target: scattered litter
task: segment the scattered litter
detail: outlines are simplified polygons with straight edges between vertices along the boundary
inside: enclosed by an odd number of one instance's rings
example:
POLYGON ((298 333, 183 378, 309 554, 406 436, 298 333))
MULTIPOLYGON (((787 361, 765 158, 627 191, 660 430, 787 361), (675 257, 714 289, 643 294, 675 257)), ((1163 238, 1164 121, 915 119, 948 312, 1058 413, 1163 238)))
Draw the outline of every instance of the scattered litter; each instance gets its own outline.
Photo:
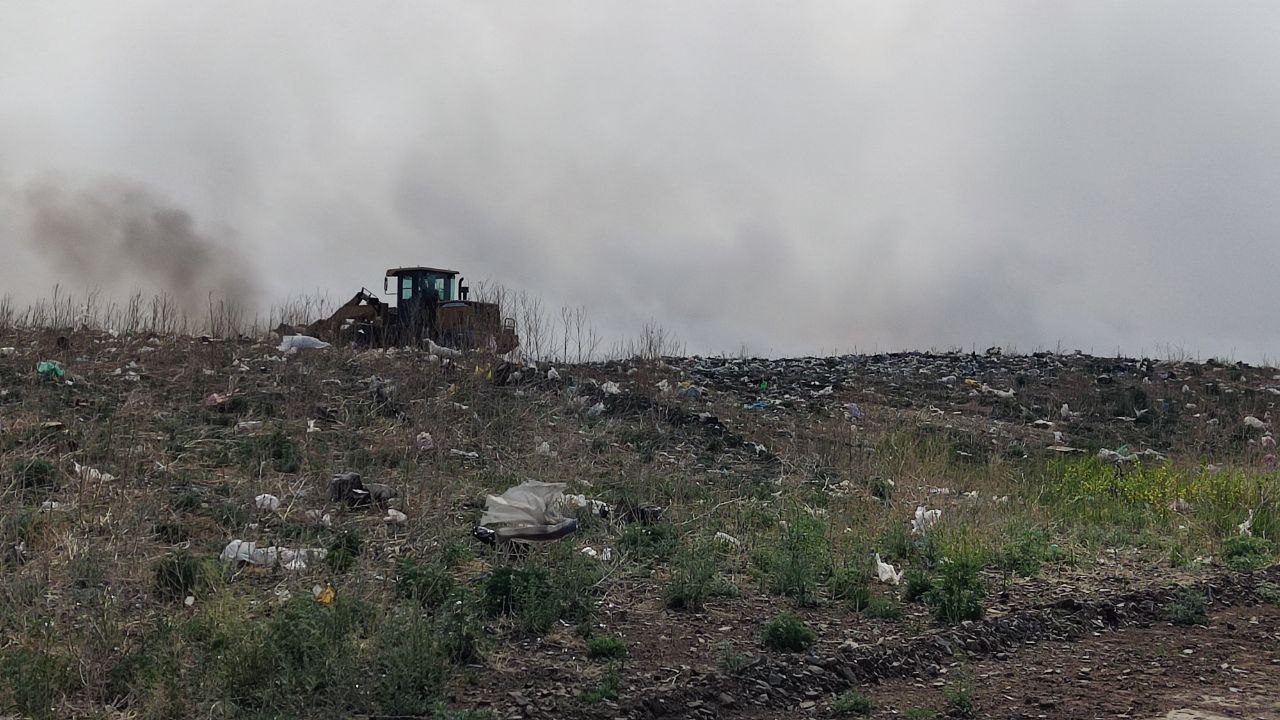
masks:
POLYGON ((814 391, 810 394, 814 397, 818 397, 827 396, 834 394, 834 390, 833 386, 829 385, 818 391, 814 391))
POLYGON ((1272 449, 1276 448, 1276 440, 1272 435, 1268 434, 1261 437, 1261 446, 1265 449, 1272 449))
POLYGON ((855 421, 865 418, 865 412, 858 403, 848 403, 845 407, 845 412, 849 419, 855 421))
POLYGON ((1104 462, 1120 465, 1132 462, 1137 460, 1137 455, 1133 454, 1127 446, 1122 446, 1114 450, 1103 448, 1098 451, 1097 458, 1104 462))
POLYGON ((1173 512, 1177 512, 1182 513, 1189 512, 1192 508, 1191 504, 1179 496, 1169 503, 1169 509, 1173 512))
POLYGON ((932 526, 939 520, 941 513, 940 509, 927 510, 925 506, 918 506, 915 511, 914 517, 912 521, 912 530, 913 534, 922 534, 932 526))
POLYGON ((407 515, 393 508, 389 508, 383 522, 390 524, 397 524, 397 525, 406 523, 408 519, 407 515))
POLYGON ((0 347, 0 357, 7 357, 16 354, 16 348, 11 346, 7 346, 5 347, 0 347))
POLYGON ((317 425, 317 421, 313 419, 308 419, 306 433, 310 434, 311 433, 319 432, 320 428, 317 425))
POLYGON ((1253 535, 1252 528, 1255 513, 1254 509, 1250 509, 1246 520, 1238 525, 1237 526, 1240 536, 1246 537, 1250 537, 1253 535))
POLYGON ((436 355, 445 358, 456 358, 461 357, 462 353, 455 349, 442 346, 428 339, 428 344, 427 349, 430 354, 436 355))
POLYGON ((304 517, 309 523, 327 528, 332 526, 332 519, 330 515, 319 510, 314 509, 305 511, 304 517))
POLYGON ((424 431, 419 433, 416 437, 416 442, 420 450, 427 451, 435 450, 435 443, 430 433, 424 431))
POLYGON ((695 387, 690 386, 686 387, 683 387, 677 391, 676 395, 678 398, 692 400, 697 400, 701 399, 701 391, 695 387))
POLYGON ((998 504, 1007 504, 1009 501, 1009 496, 1005 495, 1006 496, 992 496, 993 503, 998 504))
POLYGON ((715 539, 736 546, 740 545, 740 541, 735 537, 719 530, 715 535, 715 539))
POLYGON ((208 395, 205 399, 205 403, 206 407, 219 407, 228 403, 232 396, 230 393, 217 393, 215 392, 208 395))
POLYGON ((255 505, 259 511, 274 512, 278 510, 280 506, 280 500, 277 496, 270 494, 260 494, 255 497, 255 505))
POLYGON ((480 520, 480 525, 473 533, 477 538, 490 543, 498 540, 540 542, 560 539, 576 531, 578 527, 577 519, 563 517, 556 508, 564 504, 564 483, 547 483, 536 481, 527 481, 505 491, 501 496, 489 495, 486 499, 486 509, 480 520), (488 528, 491 525, 500 525, 497 529, 488 528))
POLYGON ((552 366, 547 373, 547 379, 553 381, 557 381, 560 379, 560 375, 556 369, 552 366))
POLYGON ((756 401, 749 404, 744 405, 744 408, 749 409, 760 410, 764 410, 770 408, 770 403, 766 401, 756 401))
POLYGON ((876 563, 878 579, 882 582, 893 585, 898 585, 905 574, 905 570, 898 571, 890 564, 883 562, 879 553, 876 553, 874 558, 876 563))
POLYGON ((479 458, 478 452, 468 451, 455 448, 450 448, 450 455, 471 459, 475 459, 479 458))
POLYGON ((988 386, 985 383, 980 385, 979 389, 982 393, 992 395, 1004 399, 1010 399, 1014 397, 1015 393, 1012 389, 1008 390, 1002 390, 988 386))
POLYGON ((373 502, 383 504, 397 496, 397 492, 389 486, 377 483, 364 483, 360 475, 354 472, 346 472, 333 475, 330 496, 333 501, 340 502, 345 502, 354 507, 367 505, 373 502))
POLYGON ((607 395, 618 395, 622 392, 617 382, 609 381, 602 384, 602 391, 607 395))
POLYGON ((40 509, 46 511, 55 511, 60 510, 65 507, 64 503, 47 500, 41 503, 40 509))
POLYGON ((239 421, 235 427, 235 432, 239 434, 254 434, 261 430, 263 426, 263 421, 239 421))
POLYGON ((318 603, 324 605, 330 605, 336 597, 336 591, 332 585, 321 586, 316 584, 312 589, 313 596, 318 603))
POLYGON ((258 566, 280 566, 288 570, 305 570, 308 562, 322 560, 327 554, 327 550, 320 548, 311 548, 299 550, 275 546, 259 548, 255 542, 238 540, 229 541, 219 557, 224 562, 242 562, 258 566))
POLYGON ((536 447, 535 453, 540 456, 550 457, 556 454, 551 450, 549 442, 544 441, 536 447))
POLYGON ((606 408, 603 402, 598 402, 589 408, 586 413, 586 417, 593 418, 598 417, 605 412, 606 408))
POLYGON ((293 351, 309 349, 322 349, 331 347, 332 346, 328 343, 311 336, 303 335, 287 335, 282 337, 281 343, 276 349, 281 352, 293 351))
POLYGON ((62 365, 56 361, 46 360, 38 363, 35 370, 41 379, 50 380, 59 380, 65 378, 66 372, 62 365))
POLYGON ((658 383, 657 387, 662 393, 666 393, 670 391, 671 386, 668 380, 664 379, 658 383))
POLYGON ((588 499, 582 494, 574 495, 563 495, 560 506, 566 509, 570 509, 575 510, 585 508, 590 508, 591 513, 602 517, 606 517, 611 513, 608 504, 602 501, 593 499, 588 499))
POLYGON ((1266 423, 1254 416, 1251 415, 1244 418, 1244 425, 1252 429, 1261 430, 1266 430, 1266 423))
POLYGON ((87 466, 85 466, 73 461, 73 465, 76 476, 86 481, 95 482, 102 481, 107 483, 116 479, 112 474, 102 472, 97 469, 87 466))

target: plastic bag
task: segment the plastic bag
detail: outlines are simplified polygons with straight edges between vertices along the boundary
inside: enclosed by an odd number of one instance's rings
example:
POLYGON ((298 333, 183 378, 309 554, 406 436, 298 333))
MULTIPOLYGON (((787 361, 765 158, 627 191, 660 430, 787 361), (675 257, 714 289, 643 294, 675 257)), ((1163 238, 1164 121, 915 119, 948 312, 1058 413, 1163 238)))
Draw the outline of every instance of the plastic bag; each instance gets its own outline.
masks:
POLYGON ((38 363, 36 367, 37 374, 43 379, 60 379, 64 378, 66 373, 61 364, 56 361, 46 360, 38 363))
POLYGON ((287 335, 282 337, 281 343, 276 350, 283 352, 291 350, 316 349, 322 349, 331 347, 332 346, 328 343, 311 336, 303 335, 287 335))
POLYGON ((488 495, 486 501, 486 509, 480 520, 481 526, 503 525, 494 532, 498 539, 528 541, 547 541, 559 539, 577 530, 577 520, 563 517, 560 510, 565 504, 564 483, 546 483, 538 481, 527 481, 509 489, 500 496, 488 495))

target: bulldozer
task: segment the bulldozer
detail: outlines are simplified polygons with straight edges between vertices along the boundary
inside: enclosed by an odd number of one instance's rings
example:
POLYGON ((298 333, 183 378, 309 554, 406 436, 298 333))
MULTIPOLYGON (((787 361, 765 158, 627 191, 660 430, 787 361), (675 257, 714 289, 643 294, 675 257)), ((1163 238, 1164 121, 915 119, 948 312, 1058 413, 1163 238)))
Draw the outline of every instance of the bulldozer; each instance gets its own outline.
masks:
POLYGON ((364 288, 327 318, 309 324, 301 333, 335 344, 370 347, 415 346, 430 342, 458 350, 489 349, 499 354, 506 354, 520 345, 513 318, 503 318, 498 304, 469 299, 470 288, 465 285, 458 271, 420 266, 387 269, 382 294, 395 296, 394 306, 364 288))

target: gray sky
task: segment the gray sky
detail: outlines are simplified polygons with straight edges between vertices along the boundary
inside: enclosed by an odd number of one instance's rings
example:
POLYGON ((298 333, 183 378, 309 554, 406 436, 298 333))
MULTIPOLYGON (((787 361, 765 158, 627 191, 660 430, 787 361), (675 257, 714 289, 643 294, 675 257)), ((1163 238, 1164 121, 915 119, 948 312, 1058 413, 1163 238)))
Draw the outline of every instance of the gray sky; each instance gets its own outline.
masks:
POLYGON ((875 2, 680 2, 409 3, 254 2, 0 2, 0 290, 30 297, 69 277, 71 255, 87 281, 109 288, 171 282, 226 283, 223 265, 210 278, 166 271, 153 242, 133 243, 119 233, 158 208, 177 216, 185 238, 254 273, 261 303, 317 288, 343 299, 394 265, 442 264, 535 293, 548 306, 587 305, 598 328, 610 335, 634 335, 649 317, 679 336, 691 352, 751 350, 770 354, 990 345, 1158 353, 1166 346, 1251 360, 1280 357, 1274 319, 1280 295, 1280 3, 1147 1, 875 2), (66 243, 100 243, 99 250, 52 250, 39 222, 52 208, 79 219, 54 225, 66 243))

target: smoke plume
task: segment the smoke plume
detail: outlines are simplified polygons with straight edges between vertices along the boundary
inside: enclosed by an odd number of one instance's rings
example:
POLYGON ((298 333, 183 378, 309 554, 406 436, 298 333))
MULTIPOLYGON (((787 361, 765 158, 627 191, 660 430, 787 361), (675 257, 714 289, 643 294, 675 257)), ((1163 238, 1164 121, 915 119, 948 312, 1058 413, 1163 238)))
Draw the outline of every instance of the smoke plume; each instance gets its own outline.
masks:
POLYGON ((224 239, 216 237, 199 227, 188 212, 171 204, 141 184, 109 180, 91 188, 70 190, 50 182, 29 185, 25 193, 29 222, 29 238, 32 248, 55 269, 62 284, 72 288, 95 287, 114 295, 143 289, 172 295, 186 315, 193 316, 207 310, 210 300, 231 300, 244 307, 253 307, 256 300, 255 270, 250 262, 224 239))

